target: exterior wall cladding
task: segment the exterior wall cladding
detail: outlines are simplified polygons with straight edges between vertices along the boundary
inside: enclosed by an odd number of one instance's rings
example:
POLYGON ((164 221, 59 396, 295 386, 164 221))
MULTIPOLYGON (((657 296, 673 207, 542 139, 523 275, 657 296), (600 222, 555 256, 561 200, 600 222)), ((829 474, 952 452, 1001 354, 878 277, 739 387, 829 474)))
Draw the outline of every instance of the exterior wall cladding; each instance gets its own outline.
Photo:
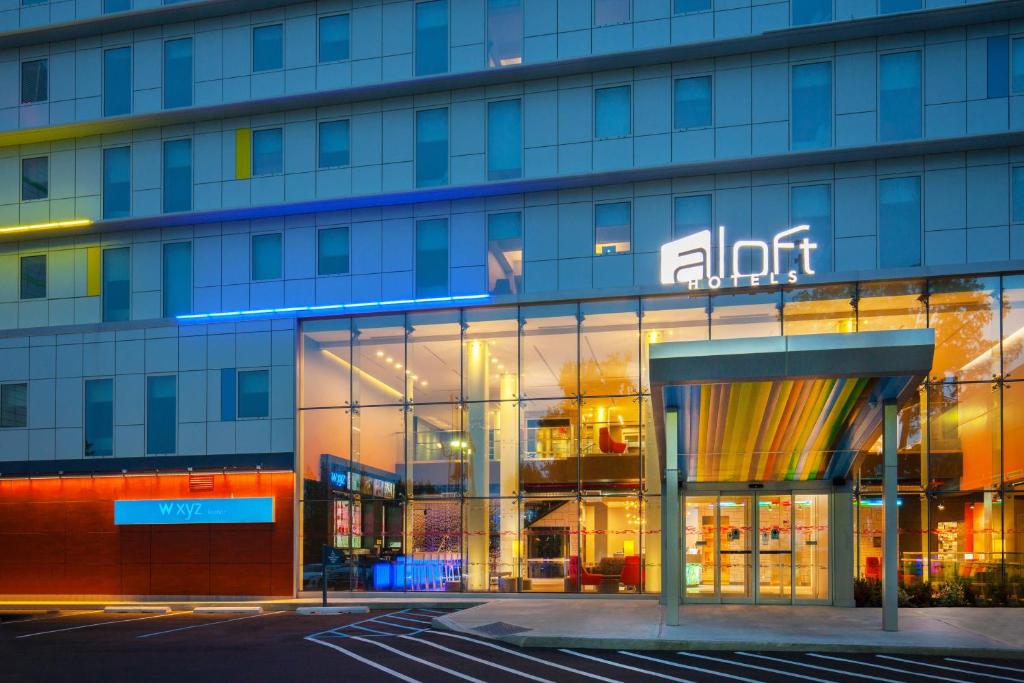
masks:
MULTIPOLYGON (((685 292, 659 284, 658 252, 683 223, 677 199, 708 195, 708 222, 727 227, 729 240, 766 239, 803 215, 795 191, 823 186, 815 231, 817 272, 800 283, 1008 273, 1024 268, 1024 4, 1018 1, 959 4, 886 0, 762 2, 747 0, 329 0, 314 2, 127 0, 0 1, 0 226, 42 226, 36 231, 0 231, 0 477, 175 468, 279 469, 297 453, 296 351, 299 323, 289 315, 182 324, 173 315, 421 299, 417 231, 423 219, 447 219, 447 277, 441 296, 490 294, 494 304, 685 292), (501 291, 488 274, 488 216, 521 211, 522 287, 501 291), (596 207, 627 202, 625 239, 595 250, 596 207), (896 229, 881 207, 887 179, 906 179, 896 229), (112 412, 109 428, 86 434, 93 410, 112 412), (339 246, 325 248, 324 229, 341 227, 339 246), (46 224, 81 219, 91 225, 47 230, 46 224), (500 119, 492 104, 512 101, 511 113, 500 119), (187 243, 182 263, 167 247, 187 243)), ((298 561, 280 548, 280 521, 265 583, 156 584, 145 577, 103 582, 104 593, 288 593, 279 565, 298 561)), ((1 490, 0 511, 0 543, 31 553, 11 515, 35 501, 69 500, 51 487, 34 499, 20 487, 1 490)), ((90 592, 69 567, 65 582, 16 582, 0 546, 0 593, 90 592)), ((70 530, 56 523, 39 532, 41 546, 70 530)), ((99 512, 95 524, 114 534, 112 511, 99 512)), ((218 562, 213 552, 188 559, 191 567, 218 562)))

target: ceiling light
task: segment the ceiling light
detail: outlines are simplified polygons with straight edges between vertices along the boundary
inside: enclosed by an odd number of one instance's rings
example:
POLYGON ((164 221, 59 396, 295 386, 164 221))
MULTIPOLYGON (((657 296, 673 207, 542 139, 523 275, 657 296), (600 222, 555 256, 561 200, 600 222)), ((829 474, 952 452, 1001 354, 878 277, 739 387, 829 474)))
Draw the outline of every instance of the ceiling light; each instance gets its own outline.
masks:
POLYGON ((387 363, 392 363, 394 362, 392 357, 388 357, 385 359, 387 363))
POLYGON ((384 352, 379 350, 376 352, 376 356, 378 357, 382 357, 384 354, 384 352))
POLYGON ((413 374, 412 377, 412 378, 414 381, 419 379, 417 375, 413 374))
POLYGON ((427 387, 427 381, 423 380, 425 381, 421 381, 421 386, 425 387, 426 385, 427 387))
POLYGON ((402 364, 398 363, 396 363, 395 366, 396 369, 400 369, 402 368, 402 364))

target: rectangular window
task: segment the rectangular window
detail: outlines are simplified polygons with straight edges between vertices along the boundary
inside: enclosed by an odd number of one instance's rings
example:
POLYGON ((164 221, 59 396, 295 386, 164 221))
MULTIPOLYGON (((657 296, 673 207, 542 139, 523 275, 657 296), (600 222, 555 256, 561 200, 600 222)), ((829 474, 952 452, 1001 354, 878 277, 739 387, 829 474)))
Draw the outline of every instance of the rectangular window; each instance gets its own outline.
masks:
POLYGON ((793 26, 823 23, 832 21, 832 0, 792 0, 792 18, 791 22, 793 26))
POLYGON ((922 0, 879 0, 879 14, 884 14, 913 11, 918 10, 922 8, 922 0))
POLYGON ((280 233, 265 234, 253 235, 251 242, 251 271, 253 280, 266 280, 277 279, 281 278, 282 238, 280 233))
POLYGON ((131 47, 121 47, 105 50, 104 54, 103 75, 103 116, 110 116, 129 114, 132 108, 132 88, 131 47))
POLYGON ((487 228, 487 255, 488 291, 492 294, 519 294, 523 292, 523 256, 522 215, 519 211, 488 215, 487 228))
POLYGON ((192 139, 164 141, 163 145, 163 211, 166 213, 188 211, 192 209, 192 139))
POLYGON ((488 103, 487 138, 487 150, 488 180, 519 178, 522 174, 522 141, 521 100, 515 99, 488 103))
POLYGON ((920 52, 911 52, 881 55, 879 70, 879 137, 881 141, 893 141, 920 138, 922 134, 922 107, 921 84, 920 52))
POLYGON ((631 202, 617 202, 615 203, 599 204, 594 206, 595 234, 595 254, 600 255, 620 253, 626 253, 630 251, 631 234, 631 202))
POLYGON ((427 187, 448 184, 448 158, 449 154, 448 133, 448 108, 416 111, 416 149, 415 170, 417 187, 427 187))
POLYGON ((1024 92, 1024 38, 1015 38, 1012 43, 1012 47, 1011 84, 1013 93, 1019 93, 1024 92))
POLYGON ((147 376, 146 419, 146 454, 167 454, 176 452, 176 427, 177 423, 176 396, 176 377, 172 375, 147 376))
POLYGON ((21 194, 23 202, 48 198, 48 157, 22 158, 22 173, 21 194))
POLYGON ((46 298, 47 293, 46 255, 22 256, 20 262, 20 299, 25 300, 31 299, 46 298))
POLYGON ((108 219, 124 218, 130 215, 131 199, 131 179, 130 146, 108 148, 103 150, 103 218, 108 219))
POLYGON ((448 274, 448 219, 431 219, 418 221, 416 228, 415 293, 417 298, 444 296, 449 295, 448 274))
POLYGON ((1012 168, 1011 175, 1012 207, 1012 220, 1015 222, 1024 222, 1024 166, 1012 168))
POLYGON ((283 68, 283 27, 280 23, 273 25, 254 27, 252 34, 252 55, 253 73, 283 68))
POLYGON ((897 178, 879 180, 879 262, 881 267, 901 267, 921 265, 921 210, 920 177, 914 176, 897 178))
POLYGON ((1009 51, 1010 45, 1008 36, 997 36, 988 38, 987 43, 987 98, 1007 97, 1009 93, 1009 77, 1010 58, 1009 51))
POLYGON ((279 174, 283 171, 283 137, 281 128, 255 130, 252 133, 252 176, 279 174))
POLYGON ((350 124, 348 120, 323 122, 319 124, 318 155, 318 168, 325 168, 350 165, 350 124))
POLYGON ((48 59, 39 59, 21 63, 21 103, 45 102, 48 98, 48 59))
POLYGON ((163 315, 166 319, 181 315, 191 313, 192 303, 192 258, 190 241, 163 244, 162 262, 162 275, 163 315))
POLYGON ((673 14, 681 14, 705 11, 711 10, 712 0, 673 0, 673 14))
POLYGON ((27 426, 27 383, 11 383, 0 385, 0 428, 23 428, 27 426))
POLYGON ((593 11, 594 9, 594 25, 599 26, 628 23, 630 20, 630 0, 594 0, 593 11))
POLYGON ((84 453, 85 457, 96 456, 113 456, 113 379, 106 379, 86 380, 84 387, 84 453))
POLYGON ((630 86, 619 86, 608 88, 603 88, 595 90, 595 138, 604 138, 628 136, 631 130, 630 86))
POLYGON ((832 143, 832 66, 830 62, 816 63, 792 66, 792 149, 796 150, 829 147, 832 143))
POLYGON ((126 247, 103 250, 102 267, 102 307, 103 321, 124 321, 130 319, 130 249, 126 247))
MULTIPOLYGON (((828 183, 818 185, 795 187, 791 189, 791 214, 790 226, 805 225, 810 226, 810 239, 820 246, 813 254, 812 269, 816 272, 827 272, 832 270, 831 260, 832 228, 831 209, 831 187, 828 183)), ((802 262, 800 250, 789 250, 788 255, 791 260, 789 264, 779 264, 784 270, 793 270, 802 271, 802 262)))
POLYGON ((431 0, 427 2, 420 2, 415 5, 415 75, 420 76, 447 72, 449 44, 448 27, 448 7, 447 0, 431 0))
POLYGON ((103 10, 104 14, 131 10, 131 0, 103 0, 103 10))
POLYGON ((489 67, 498 67, 522 63, 523 37, 523 15, 522 0, 487 0, 487 58, 489 67))
POLYGON ((712 229, 712 196, 708 194, 679 197, 675 199, 673 230, 673 237, 682 237, 701 230, 712 229))
POLYGON ((712 125, 712 102, 711 95, 712 81, 711 76, 676 79, 674 85, 674 129, 684 129, 708 127, 712 125))
POLYGON ((317 252, 318 276, 344 274, 349 272, 349 253, 350 247, 348 227, 339 227, 319 230, 317 240, 317 252))
POLYGON ((318 61, 322 63, 346 60, 350 57, 350 19, 348 14, 337 15, 321 17, 318 22, 318 61))
POLYGON ((238 406, 237 415, 238 419, 251 418, 264 418, 269 417, 269 372, 265 370, 254 370, 237 372, 238 406))
POLYGON ((164 79, 163 104, 164 108, 171 108, 191 106, 193 101, 193 45, 191 37, 164 42, 164 79))

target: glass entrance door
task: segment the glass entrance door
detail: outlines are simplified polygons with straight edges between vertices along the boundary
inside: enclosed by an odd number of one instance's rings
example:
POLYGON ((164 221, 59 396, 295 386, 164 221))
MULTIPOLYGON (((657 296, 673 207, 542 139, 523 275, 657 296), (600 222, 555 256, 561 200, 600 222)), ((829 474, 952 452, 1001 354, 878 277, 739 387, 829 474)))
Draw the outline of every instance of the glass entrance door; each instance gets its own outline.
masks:
POLYGON ((792 596, 792 496, 788 494, 769 494, 758 496, 758 602, 791 602, 792 596))

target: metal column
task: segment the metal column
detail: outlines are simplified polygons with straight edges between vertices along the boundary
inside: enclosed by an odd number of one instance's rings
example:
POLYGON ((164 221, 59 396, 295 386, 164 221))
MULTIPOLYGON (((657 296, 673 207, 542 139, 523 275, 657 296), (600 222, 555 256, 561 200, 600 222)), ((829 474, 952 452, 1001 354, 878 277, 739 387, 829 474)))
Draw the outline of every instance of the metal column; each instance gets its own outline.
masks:
POLYGON ((884 526, 884 547, 882 580, 883 584, 883 631, 898 631, 898 512, 897 489, 897 406, 895 400, 886 399, 883 405, 883 445, 884 461, 883 484, 884 526))
POLYGON ((679 483, 677 441, 677 431, 678 413, 674 411, 665 411, 665 484, 663 488, 662 503, 663 516, 662 533, 663 550, 662 561, 663 572, 662 581, 665 609, 665 624, 670 625, 679 625, 680 588, 681 584, 680 566, 681 562, 679 483))

